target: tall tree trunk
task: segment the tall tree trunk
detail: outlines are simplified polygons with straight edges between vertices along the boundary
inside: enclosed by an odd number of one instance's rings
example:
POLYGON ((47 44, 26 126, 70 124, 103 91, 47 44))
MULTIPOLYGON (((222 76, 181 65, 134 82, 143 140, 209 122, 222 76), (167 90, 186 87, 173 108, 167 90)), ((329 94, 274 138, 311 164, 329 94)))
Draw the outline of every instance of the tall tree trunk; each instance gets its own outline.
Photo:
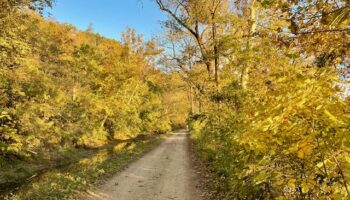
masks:
POLYGON ((194 97, 193 93, 193 89, 191 85, 189 85, 190 88, 189 93, 189 97, 191 110, 192 115, 194 112, 194 100, 193 95, 194 97))
POLYGON ((218 87, 219 83, 219 50, 216 39, 216 34, 217 30, 215 22, 213 22, 212 28, 213 36, 214 48, 213 46, 214 50, 214 70, 215 82, 218 87))
MULTIPOLYGON (((254 34, 256 30, 256 8, 255 6, 256 0, 252 0, 249 7, 250 14, 249 19, 249 36, 247 40, 246 49, 246 50, 248 53, 248 62, 250 58, 250 47, 251 49, 250 39, 254 34)), ((245 90, 247 89, 247 85, 249 81, 249 63, 244 66, 241 72, 241 84, 243 89, 245 90)))
POLYGON ((206 59, 205 62, 205 63, 207 70, 209 78, 210 80, 211 78, 212 68, 211 70, 212 66, 212 64, 210 60, 207 60, 209 59, 203 58, 206 59))
POLYGON ((218 3, 214 0, 212 2, 211 21, 212 34, 213 44, 214 62, 214 71, 215 81, 217 88, 219 85, 219 63, 220 59, 219 48, 217 38, 217 28, 216 17, 218 10, 219 5, 220 7, 221 2, 218 3))
POLYGON ((249 20, 250 26, 250 36, 251 36, 255 33, 257 24, 256 23, 256 10, 255 3, 256 5, 256 0, 252 0, 252 1, 249 8, 250 12, 250 22, 249 20))

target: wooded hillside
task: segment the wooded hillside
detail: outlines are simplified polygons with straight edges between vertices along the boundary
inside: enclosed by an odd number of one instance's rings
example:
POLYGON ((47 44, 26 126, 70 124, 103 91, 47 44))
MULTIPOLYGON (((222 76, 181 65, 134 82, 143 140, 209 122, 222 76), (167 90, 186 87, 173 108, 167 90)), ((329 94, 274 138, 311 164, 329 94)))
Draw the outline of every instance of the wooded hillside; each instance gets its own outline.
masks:
POLYGON ((94 33, 91 27, 85 31, 81 31, 68 24, 60 24, 52 20, 43 18, 40 14, 43 7, 52 5, 50 1, 18 1, 6 0, 0 2, 1 13, 0 24, 0 149, 1 184, 7 185, 11 182, 24 181, 20 178, 32 175, 34 169, 28 168, 22 162, 19 166, 15 160, 25 160, 30 163, 38 159, 56 159, 57 155, 73 148, 98 148, 113 141, 133 139, 139 136, 159 134, 167 132, 176 127, 184 127, 187 113, 186 93, 176 88, 187 87, 177 74, 167 74, 156 68, 156 57, 162 51, 154 41, 143 41, 142 37, 129 28, 123 35, 123 41, 119 42, 94 33))

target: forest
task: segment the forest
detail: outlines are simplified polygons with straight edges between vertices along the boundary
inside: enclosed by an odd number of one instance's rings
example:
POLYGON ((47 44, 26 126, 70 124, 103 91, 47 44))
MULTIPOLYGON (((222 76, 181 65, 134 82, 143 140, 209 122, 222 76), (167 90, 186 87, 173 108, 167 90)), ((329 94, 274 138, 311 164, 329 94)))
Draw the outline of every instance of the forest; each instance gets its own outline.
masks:
POLYGON ((117 41, 95 33, 92 26, 83 31, 69 24, 61 23, 43 16, 44 8, 54 6, 53 0, 0 0, 0 188, 20 182, 33 174, 23 167, 45 160, 58 161, 58 155, 72 156, 77 149, 96 150, 116 142, 151 138, 188 127, 190 140, 209 173, 207 189, 213 191, 212 199, 350 199, 350 103, 349 99, 350 35, 350 0, 152 0, 163 14, 167 14, 167 20, 161 22, 163 33, 154 39, 146 40, 132 28, 122 32, 122 41, 117 41))

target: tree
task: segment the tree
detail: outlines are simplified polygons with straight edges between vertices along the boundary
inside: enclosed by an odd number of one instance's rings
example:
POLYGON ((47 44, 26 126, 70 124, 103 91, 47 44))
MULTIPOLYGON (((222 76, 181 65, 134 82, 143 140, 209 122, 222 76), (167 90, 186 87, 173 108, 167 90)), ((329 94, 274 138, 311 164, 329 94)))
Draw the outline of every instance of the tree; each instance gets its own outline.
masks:
POLYGON ((210 78, 213 71, 214 71, 214 79, 217 84, 219 83, 220 58, 219 39, 220 32, 218 30, 220 27, 225 25, 220 22, 226 17, 227 17, 230 11, 230 1, 224 0, 218 0, 204 1, 200 0, 192 1, 183 0, 177 1, 171 1, 157 0, 156 2, 161 10, 169 14, 171 19, 164 24, 174 33, 184 34, 193 38, 197 44, 196 46, 199 50, 200 62, 204 63, 210 78), (214 62, 214 70, 212 68, 214 62))
MULTIPOLYGON (((345 74, 339 70, 349 67, 348 52, 349 35, 347 31, 347 1, 319 1, 315 2, 295 1, 236 1, 229 24, 230 29, 220 41, 220 52, 227 61, 222 66, 220 78, 220 88, 218 92, 211 90, 201 97, 205 102, 206 111, 190 116, 190 126, 192 130, 192 137, 215 173, 213 178, 217 177, 216 187, 225 194, 214 194, 221 199, 300 199, 328 198, 341 199, 349 197, 348 173, 350 168, 348 158, 349 151, 348 134, 349 118, 347 104, 343 97, 341 86, 349 84, 338 76, 345 74), (329 24, 322 22, 321 18, 326 18, 334 11, 341 19, 337 23, 329 24)), ((337 21, 331 17, 331 21, 337 21)))

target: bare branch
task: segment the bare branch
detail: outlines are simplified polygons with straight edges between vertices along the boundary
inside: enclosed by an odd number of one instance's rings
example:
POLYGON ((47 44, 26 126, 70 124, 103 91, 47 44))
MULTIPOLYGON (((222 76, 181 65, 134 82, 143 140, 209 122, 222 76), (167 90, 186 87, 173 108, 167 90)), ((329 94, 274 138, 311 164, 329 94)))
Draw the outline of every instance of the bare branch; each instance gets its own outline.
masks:
POLYGON ((191 28, 188 24, 185 23, 187 22, 182 21, 178 16, 169 9, 165 7, 162 1, 163 0, 156 0, 157 3, 160 9, 166 12, 171 16, 181 25, 193 35, 197 38, 198 36, 199 38, 199 36, 198 32, 197 32, 191 28))

